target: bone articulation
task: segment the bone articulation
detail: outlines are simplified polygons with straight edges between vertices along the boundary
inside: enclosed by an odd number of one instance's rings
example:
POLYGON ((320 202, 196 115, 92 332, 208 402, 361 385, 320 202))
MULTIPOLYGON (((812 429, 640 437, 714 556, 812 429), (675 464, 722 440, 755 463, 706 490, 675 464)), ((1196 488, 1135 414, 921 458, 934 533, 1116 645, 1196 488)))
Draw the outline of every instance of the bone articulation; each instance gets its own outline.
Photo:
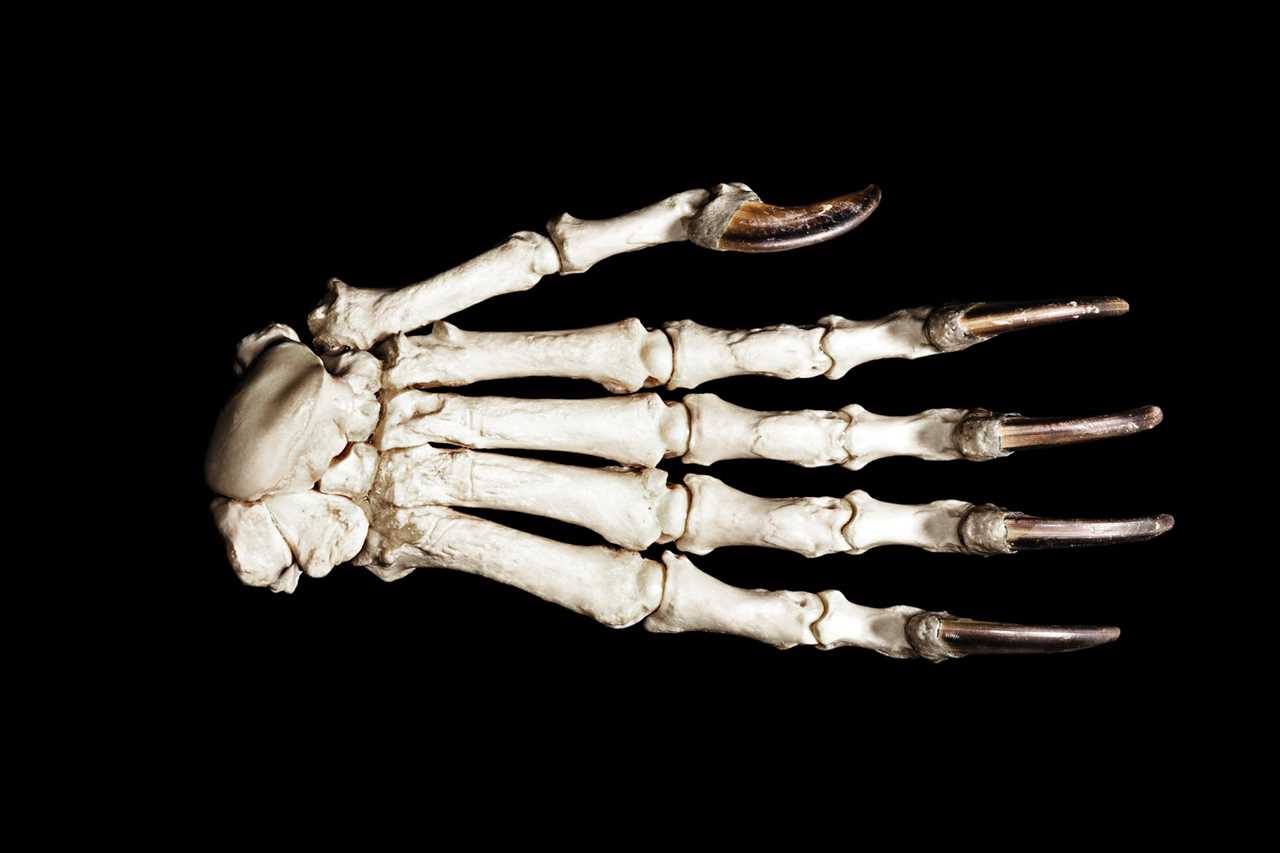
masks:
POLYGON ((663 566, 634 552, 603 546, 571 546, 442 507, 381 507, 375 512, 370 536, 356 562, 388 580, 400 578, 416 568, 433 567, 458 570, 512 585, 543 599, 591 617, 611 627, 627 627, 644 618, 660 605, 663 586, 663 566))
POLYGON ((712 194, 705 190, 690 190, 670 197, 640 210, 606 220, 582 220, 565 213, 548 222, 547 229, 559 252, 561 274, 582 273, 599 261, 612 256, 670 242, 682 241, 688 238, 688 220, 706 205, 712 194))
POLYGON ((751 458, 777 460, 808 467, 842 464, 850 457, 843 444, 850 422, 848 417, 838 412, 811 410, 764 412, 743 408, 727 402, 712 393, 685 395, 683 402, 689 413, 690 430, 689 449, 682 459, 691 464, 710 465, 722 460, 751 458))
POLYGON ((530 289, 544 276, 559 271, 559 256, 553 243, 543 235, 527 231, 516 233, 501 245, 463 264, 419 283, 398 289, 354 288, 336 279, 332 280, 325 301, 308 315, 308 325, 317 347, 328 352, 344 349, 368 350, 390 336, 420 328, 497 295, 530 289))
POLYGON ((402 507, 436 505, 517 511, 556 519, 596 531, 609 542, 639 551, 659 541, 669 541, 684 531, 688 500, 681 486, 666 486, 667 472, 656 469, 589 468, 464 449, 446 450, 426 445, 391 451, 382 456, 372 492, 373 500, 402 507))
POLYGON ((667 386, 672 389, 696 387, 702 383, 725 377, 752 374, 787 379, 814 377, 824 373, 832 366, 831 358, 822 350, 821 340, 826 331, 820 327, 807 328, 785 325, 746 330, 723 330, 706 327, 689 319, 666 324, 663 328, 671 339, 674 352, 674 368, 667 386))
POLYGON ((599 383, 613 393, 627 393, 666 382, 671 373, 671 344, 662 332, 648 330, 633 317, 616 323, 578 330, 539 332, 468 332, 448 323, 435 323, 430 336, 400 336, 392 339, 385 348, 386 366, 383 375, 383 388, 393 390, 414 387, 461 386, 484 380, 537 376, 587 379, 599 383))
POLYGON ((683 455, 689 446, 689 417, 684 403, 667 403, 654 392, 580 400, 553 400, 474 396, 407 390, 392 395, 385 401, 383 417, 374 441, 382 451, 434 442, 481 449, 521 449, 579 453, 628 465, 653 467, 664 458, 683 455))
POLYGON ((749 545, 787 550, 811 557, 849 550, 850 546, 841 533, 853 515, 852 507, 842 499, 827 497, 806 497, 773 499, 754 496, 733 488, 711 476, 690 474, 682 479, 691 494, 687 527, 675 545, 683 551, 695 554, 705 554, 717 548, 732 545, 749 545))

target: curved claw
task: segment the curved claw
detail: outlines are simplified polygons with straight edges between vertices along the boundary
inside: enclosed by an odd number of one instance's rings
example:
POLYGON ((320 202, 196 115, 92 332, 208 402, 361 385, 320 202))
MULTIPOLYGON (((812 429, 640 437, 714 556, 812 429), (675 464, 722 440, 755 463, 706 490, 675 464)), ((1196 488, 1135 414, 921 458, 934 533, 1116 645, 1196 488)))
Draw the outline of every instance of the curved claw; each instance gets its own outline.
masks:
POLYGON ((873 184, 860 191, 804 206, 784 207, 764 203, 754 192, 742 185, 720 185, 717 196, 690 223, 689 238, 698 245, 715 250, 741 252, 778 252, 807 246, 830 240, 857 227, 875 210, 881 200, 881 191, 873 184))
POLYGON ((940 352, 958 351, 1003 333, 1074 320, 1118 316, 1129 311, 1129 304, 1120 297, 1100 297, 1074 300, 1022 303, 974 303, 967 305, 947 305, 933 310, 925 321, 924 330, 928 341, 940 352))
POLYGON ((990 504, 974 506, 965 513, 958 526, 959 534, 965 552, 975 554, 1005 554, 1023 551, 1119 544, 1149 540, 1165 533, 1174 527, 1174 518, 1170 515, 1113 520, 1065 519, 1042 518, 1008 511, 990 504))
POLYGON ((1152 429, 1163 421, 1163 413, 1157 406, 1146 406, 1114 414, 1080 418, 1033 418, 1016 415, 1007 415, 1001 418, 998 427, 1001 449, 1008 450, 1071 444, 1127 435, 1152 429))
POLYGON ((919 656, 935 661, 977 654, 1033 654, 1067 652, 1090 648, 1114 641, 1120 636, 1120 628, 1108 626, 1030 626, 963 619, 947 613, 921 612, 911 617, 906 624, 906 635, 909 643, 919 656))
POLYGON ((984 461, 1008 455, 1015 450, 1065 445, 1124 436, 1152 429, 1163 421, 1163 413, 1157 406, 1145 406, 1109 415, 1074 418, 1026 417, 1016 414, 997 414, 984 409, 972 409, 955 425, 954 438, 957 449, 966 459, 984 461))

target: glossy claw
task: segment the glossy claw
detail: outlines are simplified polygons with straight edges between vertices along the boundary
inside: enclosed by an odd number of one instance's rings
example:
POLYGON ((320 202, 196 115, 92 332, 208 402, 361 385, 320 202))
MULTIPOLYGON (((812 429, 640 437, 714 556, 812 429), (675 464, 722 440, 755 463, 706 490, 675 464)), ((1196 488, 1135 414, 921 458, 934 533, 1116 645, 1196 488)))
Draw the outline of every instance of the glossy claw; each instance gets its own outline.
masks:
POLYGON ((909 643, 919 656, 935 661, 978 654, 1035 654, 1065 652, 1090 648, 1114 641, 1120 634, 1120 628, 1097 626, 1029 626, 962 619, 946 613, 922 612, 910 618, 905 628, 909 643))
POLYGON ((994 458, 1015 450, 1073 444, 1128 435, 1152 429, 1163 421, 1163 413, 1157 406, 1146 406, 1114 414, 1080 418, 1034 418, 1017 415, 994 415, 978 409, 964 420, 960 427, 961 449, 971 458, 994 458))
POLYGON ((968 305, 950 305, 934 309, 925 322, 925 334, 932 345, 941 352, 957 351, 1003 333, 1074 320, 1118 316, 1129 311, 1128 302, 1116 296, 1075 300, 1027 303, 976 303, 968 305))
POLYGON ((964 552, 974 554, 1006 554, 1024 551, 1118 544, 1149 540, 1165 533, 1175 525, 1171 515, 1117 520, 1054 519, 1036 517, 1008 511, 994 505, 975 505, 962 516, 958 529, 964 552))
POLYGON ((1154 517, 1117 520, 1049 519, 1008 513, 1004 521, 1008 546, 1015 551, 1054 549, 1145 541, 1161 535, 1173 528, 1175 519, 1170 515, 1164 514, 1154 517))
POLYGON ((748 252, 778 252, 807 246, 830 240, 857 227, 875 210, 881 199, 880 189, 873 184, 861 191, 804 206, 784 207, 764 203, 755 193, 740 185, 725 185, 718 189, 722 192, 699 216, 690 229, 690 239, 701 246, 721 251, 748 252))

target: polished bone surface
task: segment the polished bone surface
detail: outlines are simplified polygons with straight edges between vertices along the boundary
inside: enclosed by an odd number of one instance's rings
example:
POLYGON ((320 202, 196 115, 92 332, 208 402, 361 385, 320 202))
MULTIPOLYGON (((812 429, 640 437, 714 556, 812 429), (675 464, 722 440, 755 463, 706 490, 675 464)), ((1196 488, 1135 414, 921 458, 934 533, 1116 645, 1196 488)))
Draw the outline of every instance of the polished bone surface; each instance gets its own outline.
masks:
POLYGON ((837 238, 865 221, 881 201, 877 186, 798 208, 771 206, 741 182, 682 192, 613 219, 584 220, 565 213, 548 222, 547 236, 525 230, 460 266, 399 289, 364 289, 335 280, 307 321, 316 355, 292 328, 274 323, 240 340, 233 365, 244 380, 215 425, 206 460, 206 480, 217 494, 210 506, 233 569, 246 585, 293 593, 303 574, 318 579, 349 560, 390 581, 422 568, 448 568, 492 578, 617 628, 641 623, 654 633, 717 632, 749 637, 774 646, 863 647, 888 656, 942 660, 969 655, 1076 650, 1115 640, 1118 628, 1020 626, 970 620, 908 606, 866 607, 849 602, 840 591, 744 590, 722 583, 670 549, 652 560, 640 552, 663 542, 695 555, 732 545, 774 548, 816 558, 892 545, 973 556, 1145 540, 1172 528, 1169 515, 1119 520, 1047 519, 960 500, 895 505, 855 489, 842 496, 759 497, 702 472, 673 480, 655 466, 668 457, 703 466, 737 458, 856 469, 885 457, 985 461, 1025 449, 1128 435, 1157 426, 1164 415, 1154 406, 1089 417, 1037 417, 955 408, 878 415, 853 402, 838 410, 756 411, 703 392, 668 400, 645 388, 690 389, 735 375, 837 379, 866 361, 957 352, 1003 333, 1059 322, 1122 315, 1130 306, 1114 297, 1031 303, 970 303, 905 309, 876 320, 824 316, 816 324, 721 330, 688 319, 650 328, 635 317, 591 328, 556 331, 465 331, 445 319, 483 300, 534 287, 544 276, 582 273, 615 255, 682 240, 715 251, 775 252, 837 238), (592 381, 615 396, 564 400, 476 396, 447 390, 486 380, 532 376, 592 381), (594 531, 606 544, 572 546, 466 513, 469 508, 539 515, 594 531), (497 451, 548 451, 616 463, 536 459, 497 451))

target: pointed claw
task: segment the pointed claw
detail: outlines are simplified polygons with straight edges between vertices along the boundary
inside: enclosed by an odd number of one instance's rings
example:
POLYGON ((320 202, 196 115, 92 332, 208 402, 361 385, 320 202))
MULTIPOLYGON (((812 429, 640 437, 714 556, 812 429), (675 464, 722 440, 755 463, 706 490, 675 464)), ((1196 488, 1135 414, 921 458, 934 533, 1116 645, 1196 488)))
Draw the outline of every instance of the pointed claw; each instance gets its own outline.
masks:
POLYGON ((1120 636, 1120 628, 1105 626, 1029 626, 962 619, 946 613, 921 612, 910 618, 906 626, 906 635, 913 649, 922 657, 934 661, 977 654, 1032 654, 1066 652, 1090 648, 1114 641, 1120 636))
POLYGON ((794 249, 830 240, 857 227, 875 210, 881 199, 880 189, 873 184, 860 191, 805 206, 783 207, 764 203, 755 193, 740 185, 721 185, 719 196, 704 209, 690 226, 690 239, 704 247, 722 251, 749 252, 773 252, 794 249))
POLYGON ((1160 516, 1118 520, 1050 519, 1014 514, 1007 514, 1004 521, 1008 545, 1015 551, 1054 549, 1145 541, 1161 535, 1174 527, 1174 518, 1164 513, 1160 516))
POLYGON ((1026 303, 980 303, 944 306, 934 310, 925 321, 925 334, 934 347, 943 352, 956 351, 1003 333, 1080 319, 1111 317, 1127 313, 1129 304, 1118 296, 1074 300, 1026 303))
POLYGON ((1163 421, 1163 413, 1157 406, 1146 406, 1114 414, 1080 418, 1032 418, 1019 415, 989 415, 979 410, 978 417, 965 419, 965 434, 978 433, 984 424, 977 421, 989 422, 994 426, 998 447, 997 456, 1018 449, 1066 445, 1128 435, 1152 429, 1163 421))
POLYGON ((959 533, 964 552, 975 554, 1006 554, 1029 550, 1040 550, 1129 543, 1152 539, 1172 529, 1175 520, 1169 515, 1117 520, 1055 519, 1035 517, 1012 512, 990 504, 974 506, 966 512, 959 524, 959 533))

